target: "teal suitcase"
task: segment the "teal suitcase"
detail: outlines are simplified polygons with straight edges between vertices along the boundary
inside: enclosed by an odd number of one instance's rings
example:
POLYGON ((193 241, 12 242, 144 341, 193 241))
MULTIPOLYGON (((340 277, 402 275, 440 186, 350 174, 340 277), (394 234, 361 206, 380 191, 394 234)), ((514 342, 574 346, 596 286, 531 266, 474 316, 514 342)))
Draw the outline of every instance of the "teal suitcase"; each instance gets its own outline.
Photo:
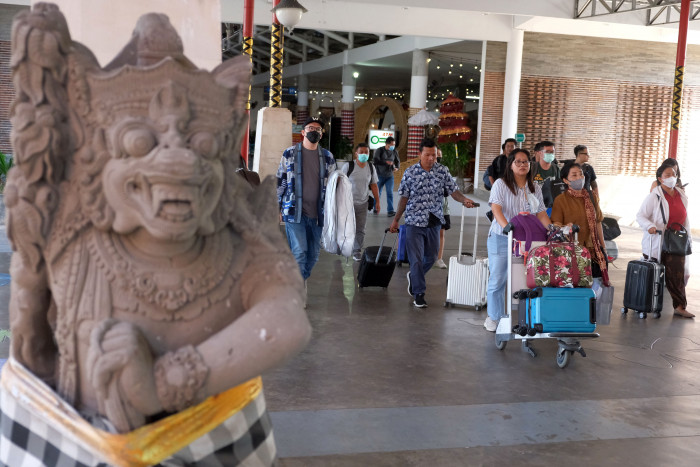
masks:
POLYGON ((555 288, 539 287, 532 290, 537 293, 535 298, 528 298, 527 320, 530 326, 538 332, 594 332, 596 327, 596 300, 594 291, 589 288, 555 288))

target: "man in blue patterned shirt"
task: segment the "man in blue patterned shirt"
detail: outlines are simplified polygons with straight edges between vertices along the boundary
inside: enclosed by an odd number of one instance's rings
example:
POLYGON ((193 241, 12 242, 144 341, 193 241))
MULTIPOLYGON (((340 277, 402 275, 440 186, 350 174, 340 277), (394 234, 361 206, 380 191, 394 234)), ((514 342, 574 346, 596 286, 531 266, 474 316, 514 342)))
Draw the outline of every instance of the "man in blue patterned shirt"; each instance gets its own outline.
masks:
POLYGON ((303 279, 307 279, 318 259, 321 246, 320 242, 324 221, 324 207, 327 181, 330 175, 336 168, 334 157, 329 151, 319 146, 324 124, 320 117, 307 117, 301 133, 304 138, 302 143, 288 148, 283 153, 277 173, 277 193, 281 220, 285 222, 286 234, 290 248, 299 266, 303 279))
POLYGON ((431 268, 436 260, 439 247, 439 233, 441 226, 445 221, 443 215, 442 200, 446 193, 469 209, 478 206, 463 195, 457 188, 448 169, 437 162, 437 150, 435 142, 430 139, 424 139, 419 146, 420 162, 408 168, 403 175, 398 192, 400 198, 396 214, 390 228, 391 232, 398 232, 400 218, 405 213, 406 235, 406 248, 411 271, 407 274, 410 295, 414 296, 414 306, 421 308, 426 307, 425 294, 426 288, 425 275, 431 268))

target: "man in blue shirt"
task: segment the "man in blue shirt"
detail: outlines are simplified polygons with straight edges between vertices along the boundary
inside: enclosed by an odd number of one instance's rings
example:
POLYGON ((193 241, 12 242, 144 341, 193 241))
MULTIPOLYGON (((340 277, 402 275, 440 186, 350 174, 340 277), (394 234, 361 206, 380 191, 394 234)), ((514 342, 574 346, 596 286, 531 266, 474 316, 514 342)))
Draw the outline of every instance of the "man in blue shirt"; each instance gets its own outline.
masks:
POLYGON ((426 307, 425 294, 426 288, 425 275, 431 268, 436 260, 439 247, 439 231, 444 220, 442 202, 445 193, 449 193, 452 198, 469 208, 477 206, 459 191, 448 169, 437 162, 437 147, 432 139, 424 139, 419 146, 420 162, 408 168, 403 175, 398 192, 400 198, 395 216, 390 227, 391 232, 398 232, 400 218, 405 213, 407 255, 410 263, 410 271, 407 275, 409 286, 409 292, 414 298, 414 306, 421 308, 426 307))

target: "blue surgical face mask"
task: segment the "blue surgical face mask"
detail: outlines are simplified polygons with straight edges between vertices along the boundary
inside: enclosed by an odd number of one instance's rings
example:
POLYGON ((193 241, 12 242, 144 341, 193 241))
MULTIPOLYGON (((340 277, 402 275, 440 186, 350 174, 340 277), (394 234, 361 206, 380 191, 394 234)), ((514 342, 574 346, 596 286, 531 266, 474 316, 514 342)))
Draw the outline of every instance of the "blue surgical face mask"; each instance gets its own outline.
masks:
POLYGON ((546 163, 551 163, 554 161, 555 157, 555 153, 551 152, 553 153, 544 153, 543 158, 546 163))
POLYGON ((358 161, 362 163, 366 163, 367 162, 369 158, 369 154, 358 153, 357 155, 358 161))
POLYGON ((395 149, 395 145, 391 145, 390 147, 389 145, 389 150, 393 150, 392 151, 395 149))

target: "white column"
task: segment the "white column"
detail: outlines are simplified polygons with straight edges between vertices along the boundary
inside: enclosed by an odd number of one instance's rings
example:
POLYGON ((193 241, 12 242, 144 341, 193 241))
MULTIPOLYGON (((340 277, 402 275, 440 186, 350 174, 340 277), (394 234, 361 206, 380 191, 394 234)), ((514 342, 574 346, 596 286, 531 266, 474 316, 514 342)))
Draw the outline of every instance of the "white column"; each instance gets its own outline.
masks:
POLYGON ((308 80, 308 75, 299 75, 297 78, 297 87, 298 85, 297 93, 298 91, 297 100, 297 107, 301 107, 308 108, 309 97, 308 80))
POLYGON ((522 61, 524 36, 524 30, 513 29, 507 49, 504 97, 502 131, 501 141, 513 137, 517 131, 517 127, 522 61))
POLYGON ((414 108, 421 109, 425 108, 427 96, 428 74, 428 54, 425 50, 413 50, 410 100, 409 107, 414 108))
POLYGON ((353 74, 357 71, 354 66, 345 64, 347 65, 343 65, 342 72, 342 98, 341 102, 345 104, 348 103, 352 103, 354 106, 354 99, 356 88, 356 79, 353 74))

